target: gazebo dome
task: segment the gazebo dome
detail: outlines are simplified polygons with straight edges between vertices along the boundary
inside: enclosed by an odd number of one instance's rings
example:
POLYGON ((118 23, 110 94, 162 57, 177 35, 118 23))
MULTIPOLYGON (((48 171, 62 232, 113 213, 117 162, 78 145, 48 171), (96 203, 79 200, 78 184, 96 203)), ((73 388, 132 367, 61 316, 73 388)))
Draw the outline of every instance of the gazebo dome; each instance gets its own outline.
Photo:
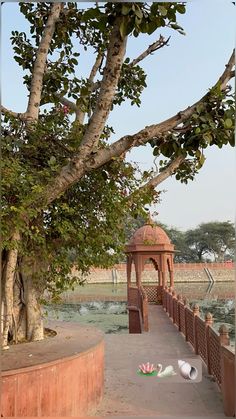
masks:
POLYGON ((151 245, 149 246, 156 245, 171 244, 171 242, 165 231, 159 226, 154 224, 148 223, 145 224, 145 225, 140 228, 134 233, 129 242, 129 245, 151 245))
POLYGON ((173 256, 175 252, 174 247, 165 231, 159 226, 155 224, 149 214, 149 218, 145 224, 134 233, 126 247, 127 261, 127 279, 128 289, 131 285, 131 278, 132 264, 134 263, 135 266, 136 282, 137 287, 141 286, 141 275, 145 267, 146 261, 149 260, 153 263, 156 271, 158 271, 158 276, 159 286, 164 286, 166 283, 166 273, 169 272, 170 284, 172 287, 174 282, 173 273, 173 256))

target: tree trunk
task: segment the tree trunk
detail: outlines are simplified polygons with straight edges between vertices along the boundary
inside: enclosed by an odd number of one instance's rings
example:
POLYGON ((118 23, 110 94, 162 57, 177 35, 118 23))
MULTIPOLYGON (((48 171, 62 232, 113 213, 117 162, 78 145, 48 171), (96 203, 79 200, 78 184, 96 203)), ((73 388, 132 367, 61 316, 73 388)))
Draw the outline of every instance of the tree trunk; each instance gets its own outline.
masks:
POLYGON ((26 314, 26 322, 27 326, 26 331, 26 337, 28 341, 33 341, 42 340, 44 337, 43 321, 42 316, 40 302, 40 298, 42 294, 37 285, 35 281, 31 277, 25 276, 23 278, 25 298, 26 314))
POLYGON ((2 342, 3 348, 8 348, 8 343, 18 343, 28 341, 42 340, 44 337, 43 323, 40 304, 40 298, 42 295, 42 291, 33 278, 34 274, 33 270, 25 270, 23 264, 23 259, 18 256, 17 259, 17 251, 11 250, 7 252, 7 257, 3 266, 3 280, 4 284, 2 288, 2 309, 1 328, 3 337, 2 342))
POLYGON ((5 349, 8 345, 8 338, 10 330, 14 329, 15 325, 13 309, 13 293, 14 279, 16 270, 18 253, 17 247, 20 239, 19 232, 15 231, 12 237, 12 249, 7 250, 6 257, 4 266, 3 277, 4 281, 3 292, 3 302, 2 313, 3 317, 2 336, 2 345, 5 349))

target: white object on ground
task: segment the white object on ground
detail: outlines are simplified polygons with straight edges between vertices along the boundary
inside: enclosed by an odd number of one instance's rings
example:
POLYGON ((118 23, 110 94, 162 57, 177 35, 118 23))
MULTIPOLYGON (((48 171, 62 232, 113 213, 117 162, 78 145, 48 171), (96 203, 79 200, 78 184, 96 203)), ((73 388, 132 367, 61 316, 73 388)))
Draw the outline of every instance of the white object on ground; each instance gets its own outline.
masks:
POLYGON ((182 360, 178 360, 178 364, 180 371, 181 376, 186 379, 190 380, 194 380, 196 379, 198 375, 198 371, 196 367, 192 366, 187 362, 182 360))
POLYGON ((176 374, 172 365, 167 366, 162 372, 162 368, 163 368, 162 364, 158 364, 157 367, 157 377, 161 377, 159 378, 165 377, 169 377, 175 375, 176 375, 176 374))

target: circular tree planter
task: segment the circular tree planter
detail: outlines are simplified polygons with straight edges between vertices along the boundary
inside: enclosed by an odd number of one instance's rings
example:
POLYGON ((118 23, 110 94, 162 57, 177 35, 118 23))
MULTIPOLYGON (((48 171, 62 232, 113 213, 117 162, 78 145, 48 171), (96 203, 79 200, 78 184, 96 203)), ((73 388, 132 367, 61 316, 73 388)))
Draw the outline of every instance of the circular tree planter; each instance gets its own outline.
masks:
POLYGON ((27 343, 11 346, 9 350, 3 352, 2 357, 1 413, 2 417, 43 416, 77 416, 85 414, 93 414, 103 395, 104 373, 104 334, 96 328, 75 323, 51 322, 46 326, 56 331, 56 336, 48 338, 42 341, 27 343))

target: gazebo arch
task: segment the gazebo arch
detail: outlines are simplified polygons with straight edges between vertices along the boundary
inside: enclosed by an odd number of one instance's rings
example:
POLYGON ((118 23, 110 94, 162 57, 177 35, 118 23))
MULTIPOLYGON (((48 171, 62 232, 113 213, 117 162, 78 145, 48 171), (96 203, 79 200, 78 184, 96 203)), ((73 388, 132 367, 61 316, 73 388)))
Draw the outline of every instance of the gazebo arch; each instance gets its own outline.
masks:
POLYGON ((130 241, 126 247, 127 261, 127 283, 128 289, 131 285, 132 266, 134 263, 136 280, 136 286, 141 288, 142 282, 142 273, 144 270, 146 260, 151 260, 158 274, 158 285, 164 287, 167 283, 167 274, 169 274, 170 287, 173 287, 174 283, 173 264, 174 246, 165 232, 162 228, 154 223, 150 216, 145 225, 138 229, 131 238, 130 241))

